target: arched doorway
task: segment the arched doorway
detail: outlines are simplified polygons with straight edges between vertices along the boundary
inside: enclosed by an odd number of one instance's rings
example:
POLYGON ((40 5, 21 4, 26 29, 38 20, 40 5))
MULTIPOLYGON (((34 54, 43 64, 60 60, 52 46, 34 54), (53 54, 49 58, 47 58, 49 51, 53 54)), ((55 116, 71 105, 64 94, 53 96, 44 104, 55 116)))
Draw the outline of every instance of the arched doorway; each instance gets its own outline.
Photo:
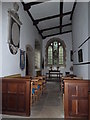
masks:
POLYGON ((33 75, 33 63, 34 57, 33 59, 34 54, 33 53, 33 49, 30 45, 26 45, 26 75, 34 76, 33 75))

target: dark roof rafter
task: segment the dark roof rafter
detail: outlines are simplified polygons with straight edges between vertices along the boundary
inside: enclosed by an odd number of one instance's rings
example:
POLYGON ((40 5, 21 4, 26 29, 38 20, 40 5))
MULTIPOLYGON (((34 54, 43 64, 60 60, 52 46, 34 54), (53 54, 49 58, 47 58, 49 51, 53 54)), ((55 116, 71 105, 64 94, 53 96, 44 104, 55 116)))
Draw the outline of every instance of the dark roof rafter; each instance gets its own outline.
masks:
POLYGON ((51 34, 46 36, 43 36, 44 39, 47 37, 55 36, 56 35, 68 33, 72 32, 72 30, 68 30, 70 31, 60 32, 62 33, 58 32, 60 33, 51 34))
MULTIPOLYGON (((62 17, 63 13, 63 2, 60 2, 60 26, 62 26, 62 19, 63 15, 62 17)), ((62 30, 62 27, 60 27, 60 34, 62 30)))
POLYGON ((44 18, 38 19, 35 20, 35 23, 38 24, 39 22, 51 19, 59 17, 63 17, 63 16, 71 14, 71 10, 70 12, 63 13, 62 15, 58 14, 58 15, 49 16, 44 18))
POLYGON ((75 0, 73 7, 70 18, 71 21, 73 16, 73 15, 76 5, 77 2, 75 0))
POLYGON ((60 28, 68 26, 71 26, 73 24, 71 23, 63 25, 59 26, 61 25, 53 27, 44 29, 39 30, 41 31, 41 33, 45 31, 52 30, 53 29, 60 28))
POLYGON ((24 10, 26 10, 26 11, 30 9, 31 7, 31 6, 43 3, 44 2, 32 2, 24 4, 24 10))
POLYGON ((36 2, 26 3, 26 5, 23 1, 22 3, 24 10, 27 12, 33 23, 37 29, 42 38, 45 39, 47 37, 53 36, 56 35, 68 33, 73 31, 71 30, 62 32, 62 29, 63 27, 73 25, 71 23, 63 25, 62 24, 62 18, 67 15, 74 14, 72 13, 73 11, 74 10, 63 13, 63 0, 60 5, 60 14, 49 16, 43 18, 37 19, 35 20, 32 15, 30 11, 29 10, 31 6, 36 5, 44 2, 36 2), (58 26, 53 27, 49 28, 41 29, 41 31, 37 25, 39 22, 51 19, 55 18, 59 17, 60 17, 60 25, 58 26), (48 30, 57 29, 55 28, 60 28, 60 32, 58 33, 56 33, 44 36, 42 33, 43 32, 48 30))
MULTIPOLYGON (((37 24, 34 24, 35 21, 30 12, 28 10, 26 11, 33 22, 33 23, 36 27, 39 33, 42 37, 43 39, 43 36, 38 27, 37 24)), ((26 5, 24 4, 26 3, 22 2, 23 7, 26 5)))

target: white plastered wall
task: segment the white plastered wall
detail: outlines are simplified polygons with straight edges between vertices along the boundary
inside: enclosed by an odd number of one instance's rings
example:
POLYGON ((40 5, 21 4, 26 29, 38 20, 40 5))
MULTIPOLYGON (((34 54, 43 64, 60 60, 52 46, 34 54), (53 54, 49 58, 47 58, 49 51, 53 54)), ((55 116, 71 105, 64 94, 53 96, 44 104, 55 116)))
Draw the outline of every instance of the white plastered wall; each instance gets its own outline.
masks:
MULTIPOLYGON (((8 9, 12 9, 13 7, 13 3, 9 2, 11 3, 8 2, 6 3, 2 3, 2 22, 3 20, 2 25, 2 54, 3 52, 2 59, 3 59, 2 62, 3 60, 2 65, 2 76, 6 76, 14 74, 20 74, 25 75, 25 70, 21 71, 20 68, 20 52, 18 51, 19 52, 15 55, 12 55, 10 52, 7 41, 8 39, 8 11, 7 13, 8 9)), ((30 18, 27 13, 23 10, 23 7, 21 3, 17 3, 19 4, 19 16, 22 23, 22 25, 20 31, 20 49, 25 50, 26 50, 26 45, 28 44, 32 46, 32 47, 34 51, 35 45, 35 39, 39 40, 40 41, 41 41, 41 37, 38 33, 30 18)), ((35 74, 34 63, 33 61, 33 74, 35 74)))
POLYGON ((84 78, 84 79, 88 79, 88 64, 86 64, 80 65, 78 61, 78 50, 81 49, 82 49, 83 53, 83 63, 89 62, 88 61, 88 54, 89 56, 88 52, 89 54, 88 47, 88 41, 83 44, 80 48, 78 48, 88 37, 88 4, 87 2, 83 2, 79 3, 79 1, 76 5, 76 7, 73 15, 72 24, 72 29, 73 33, 72 31, 73 35, 72 33, 73 37, 73 51, 75 51, 73 57, 74 55, 74 74, 77 74, 75 75, 80 76, 84 78))
MULTIPOLYGON (((65 75, 65 72, 70 71, 72 73, 70 70, 70 68, 72 65, 73 64, 70 59, 70 50, 72 50, 72 33, 66 33, 68 34, 57 35, 53 37, 54 36, 50 37, 47 37, 47 38, 43 40, 43 51, 42 49, 43 53, 42 56, 44 59, 44 66, 45 64, 45 53, 46 55, 45 51, 45 47, 49 39, 50 40, 52 38, 59 38, 64 41, 64 42, 66 46, 66 67, 60 67, 60 71, 64 74, 62 75, 65 75)), ((44 75, 48 72, 49 68, 50 67, 46 66, 44 68, 44 75)), ((54 69, 56 69, 55 67, 54 69)))

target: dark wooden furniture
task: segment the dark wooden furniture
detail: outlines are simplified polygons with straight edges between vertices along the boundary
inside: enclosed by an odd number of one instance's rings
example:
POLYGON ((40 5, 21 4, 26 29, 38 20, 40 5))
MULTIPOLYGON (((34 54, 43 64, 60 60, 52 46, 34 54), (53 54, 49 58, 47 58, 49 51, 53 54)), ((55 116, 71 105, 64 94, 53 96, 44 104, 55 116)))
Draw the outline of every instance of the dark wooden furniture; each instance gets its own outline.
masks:
POLYGON ((90 120, 90 91, 88 92, 89 98, 89 120, 90 120))
POLYGON ((5 114, 20 115, 26 116, 30 116, 30 102, 31 92, 30 85, 31 87, 30 81, 29 79, 23 78, 24 79, 20 78, 2 78, 2 113, 5 114))
POLYGON ((41 76, 41 71, 39 70, 37 71, 36 72, 36 76, 41 76))
POLYGON ((72 117, 77 118, 88 118, 88 105, 89 107, 88 100, 88 95, 89 85, 88 85, 90 81, 86 80, 74 79, 72 77, 72 80, 70 79, 71 80, 67 79, 69 80, 64 80, 64 108, 65 118, 74 118, 72 117))
POLYGON ((60 79, 60 76, 63 74, 59 72, 61 71, 59 70, 49 70, 48 74, 47 72, 46 75, 46 79, 50 78, 49 79, 55 78, 56 79, 60 79))
POLYGON ((60 78, 60 71, 58 70, 49 70, 49 77, 52 78, 53 77, 60 78))
MULTIPOLYGON (((60 85, 61 90, 61 94, 64 94, 64 80, 68 80, 77 79, 83 79, 78 77, 69 77, 71 76, 69 75, 73 76, 72 75, 72 74, 70 74, 68 75, 70 76, 62 76, 61 79, 61 87, 60 85)), ((73 75, 74 76, 76 75, 73 75)))

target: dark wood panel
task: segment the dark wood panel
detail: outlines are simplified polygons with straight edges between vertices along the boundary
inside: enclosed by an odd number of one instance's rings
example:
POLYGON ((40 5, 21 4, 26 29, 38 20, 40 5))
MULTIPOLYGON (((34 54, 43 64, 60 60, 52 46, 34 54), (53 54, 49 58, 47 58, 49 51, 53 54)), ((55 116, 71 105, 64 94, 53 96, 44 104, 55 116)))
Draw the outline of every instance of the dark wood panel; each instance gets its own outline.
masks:
POLYGON ((70 97, 75 96, 76 96, 76 86, 74 85, 70 86, 72 85, 68 85, 68 93, 70 97))
POLYGON ((68 107, 69 112, 69 116, 75 116, 77 114, 76 107, 77 107, 77 103, 78 101, 74 99, 75 100, 69 100, 68 104, 69 102, 69 109, 68 107))
POLYGON ((7 87, 8 93, 17 93, 17 83, 8 83, 8 89, 7 87))
POLYGON ((90 90, 88 95, 89 103, 89 120, 90 120, 90 90))
POLYGON ((30 96, 31 92, 30 89, 31 85, 30 84, 30 80, 25 78, 3 78, 2 81, 2 113, 6 114, 21 115, 30 116, 30 98, 31 94, 30 96))
POLYGON ((25 108, 26 104, 25 97, 24 95, 20 95, 19 93, 18 101, 19 105, 18 103, 18 111, 21 112, 25 112, 25 108))
POLYGON ((79 100, 78 103, 78 107, 79 111, 78 109, 80 115, 84 116, 88 116, 88 99, 82 99, 84 100, 79 100))
POLYGON ((25 94, 26 88, 25 84, 24 83, 20 83, 18 86, 18 93, 20 94, 22 94, 20 93, 25 94))
POLYGON ((81 84, 78 89, 79 94, 78 92, 79 97, 88 97, 88 85, 87 84, 85 85, 86 84, 81 84))
POLYGON ((7 95, 7 110, 10 111, 17 111, 17 95, 15 94, 11 94, 13 93, 7 95))
POLYGON ((72 78, 73 79, 68 78, 70 79, 64 80, 65 91, 64 89, 64 106, 65 118, 73 118, 71 117, 77 118, 81 118, 79 117, 84 118, 88 118, 89 115, 88 110, 89 109, 88 106, 89 106, 88 101, 88 93, 90 81, 86 80, 82 80, 78 79, 76 80, 72 78))
POLYGON ((3 81, 2 88, 2 92, 5 93, 7 92, 7 84, 4 82, 3 81))
POLYGON ((4 93, 2 96, 2 107, 3 105, 2 109, 3 111, 7 109, 7 94, 4 93))

